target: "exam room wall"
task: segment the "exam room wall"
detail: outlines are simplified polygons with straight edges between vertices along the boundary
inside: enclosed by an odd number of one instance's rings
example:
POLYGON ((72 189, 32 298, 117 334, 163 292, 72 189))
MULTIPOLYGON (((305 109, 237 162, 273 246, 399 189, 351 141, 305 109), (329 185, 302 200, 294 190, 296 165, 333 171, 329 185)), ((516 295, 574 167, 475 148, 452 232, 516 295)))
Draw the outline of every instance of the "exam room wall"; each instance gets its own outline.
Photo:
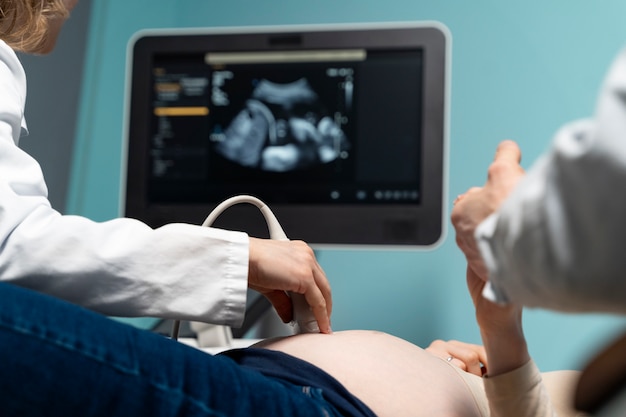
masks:
MULTIPOLYGON (((611 60, 626 41, 626 27, 623 23, 626 5, 622 0, 604 0, 601 5, 583 0, 509 2, 480 0, 475 1, 363 0, 276 1, 231 0, 227 2, 199 0, 132 0, 93 0, 79 116, 67 205, 68 211, 103 221, 118 215, 124 92, 125 48, 130 35, 142 28, 337 23, 380 21, 435 20, 445 23, 453 37, 451 76, 449 162, 447 211, 456 195, 485 180, 485 170, 499 140, 512 137, 522 143, 526 168, 545 149, 555 130, 564 122, 591 114, 598 87, 611 60)), ((435 338, 480 341, 471 303, 465 289, 464 259, 454 245, 454 233, 449 229, 439 248, 418 252, 380 251, 318 250, 319 260, 332 282, 334 293, 333 329, 366 328, 383 330, 424 346, 435 338)), ((623 318, 600 315, 567 315, 533 309, 524 316, 532 354, 544 370, 579 367, 595 350, 626 325, 623 318)))

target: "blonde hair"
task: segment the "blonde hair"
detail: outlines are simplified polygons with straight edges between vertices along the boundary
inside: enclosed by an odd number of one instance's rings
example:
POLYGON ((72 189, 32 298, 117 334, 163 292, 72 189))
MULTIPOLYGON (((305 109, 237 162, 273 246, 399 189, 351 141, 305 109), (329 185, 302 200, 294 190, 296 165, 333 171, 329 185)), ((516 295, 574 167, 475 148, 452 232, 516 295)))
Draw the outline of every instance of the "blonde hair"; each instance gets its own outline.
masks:
POLYGON ((36 51, 38 47, 44 43, 46 36, 50 20, 58 18, 67 18, 69 13, 63 0, 0 0, 0 38, 14 49, 25 52, 31 52, 36 51))

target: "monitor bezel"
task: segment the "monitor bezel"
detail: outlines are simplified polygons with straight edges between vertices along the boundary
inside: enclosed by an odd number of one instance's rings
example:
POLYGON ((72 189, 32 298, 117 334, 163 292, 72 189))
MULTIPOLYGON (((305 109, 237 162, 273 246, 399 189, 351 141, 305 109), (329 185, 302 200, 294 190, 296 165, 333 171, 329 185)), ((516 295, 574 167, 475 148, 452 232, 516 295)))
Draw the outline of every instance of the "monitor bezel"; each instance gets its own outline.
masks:
MULTIPOLYGON (((123 216, 136 218, 154 227, 173 222, 200 224, 217 204, 151 204, 147 199, 147 183, 141 179, 147 176, 150 109, 150 75, 153 54, 177 52, 208 51, 218 52, 297 49, 352 48, 422 48, 424 55, 422 154, 423 171, 420 203, 395 205, 336 205, 326 204, 311 206, 266 203, 276 215, 289 237, 301 239, 318 248, 430 249, 441 243, 446 233, 446 214, 448 119, 450 48, 450 36, 446 27, 437 22, 411 22, 407 23, 332 25, 307 25, 260 27, 169 29, 144 30, 135 34, 128 44, 123 154, 122 159, 123 171, 121 180, 120 211, 123 216), (410 237, 398 239, 393 233, 405 234, 410 227, 410 237)), ((265 237, 268 232, 260 216, 255 215, 253 207, 235 206, 217 220, 214 226, 244 231, 252 236, 265 237)))

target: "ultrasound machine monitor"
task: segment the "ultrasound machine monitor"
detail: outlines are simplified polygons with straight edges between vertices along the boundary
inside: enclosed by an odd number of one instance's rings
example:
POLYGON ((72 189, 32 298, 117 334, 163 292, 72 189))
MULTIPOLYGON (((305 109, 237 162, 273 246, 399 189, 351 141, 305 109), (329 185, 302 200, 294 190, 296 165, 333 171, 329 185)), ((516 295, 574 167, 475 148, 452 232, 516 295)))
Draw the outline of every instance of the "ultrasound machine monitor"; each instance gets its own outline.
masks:
MULTIPOLYGON (((447 140, 447 86, 449 38, 445 27, 436 23, 406 24, 360 24, 140 31, 129 44, 125 132, 126 138, 126 182, 122 197, 124 215, 140 219, 154 227, 173 222, 201 223, 211 210, 223 200, 236 195, 249 194, 264 201, 275 214, 289 238, 305 240, 314 247, 422 247, 436 245, 443 236, 447 140)), ((267 237, 267 228, 256 207, 239 204, 222 213, 213 226, 247 232, 252 236, 267 237)))

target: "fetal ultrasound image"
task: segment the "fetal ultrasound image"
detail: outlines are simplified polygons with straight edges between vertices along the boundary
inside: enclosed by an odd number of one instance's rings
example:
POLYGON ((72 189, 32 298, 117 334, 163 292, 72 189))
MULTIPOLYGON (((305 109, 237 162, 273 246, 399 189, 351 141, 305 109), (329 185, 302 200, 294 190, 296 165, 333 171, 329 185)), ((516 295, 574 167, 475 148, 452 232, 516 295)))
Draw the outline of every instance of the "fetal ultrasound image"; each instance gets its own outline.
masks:
POLYGON ((347 120, 345 104, 351 101, 351 90, 346 87, 346 83, 343 79, 340 90, 333 93, 341 95, 341 109, 334 103, 330 104, 336 108, 330 110, 328 105, 306 77, 289 82, 278 82, 263 78, 255 81, 254 87, 239 109, 222 131, 220 126, 212 132, 211 138, 214 143, 214 148, 220 155, 242 166, 274 172, 285 172, 302 169, 331 162, 339 158, 346 158, 350 143, 343 128, 347 120))

